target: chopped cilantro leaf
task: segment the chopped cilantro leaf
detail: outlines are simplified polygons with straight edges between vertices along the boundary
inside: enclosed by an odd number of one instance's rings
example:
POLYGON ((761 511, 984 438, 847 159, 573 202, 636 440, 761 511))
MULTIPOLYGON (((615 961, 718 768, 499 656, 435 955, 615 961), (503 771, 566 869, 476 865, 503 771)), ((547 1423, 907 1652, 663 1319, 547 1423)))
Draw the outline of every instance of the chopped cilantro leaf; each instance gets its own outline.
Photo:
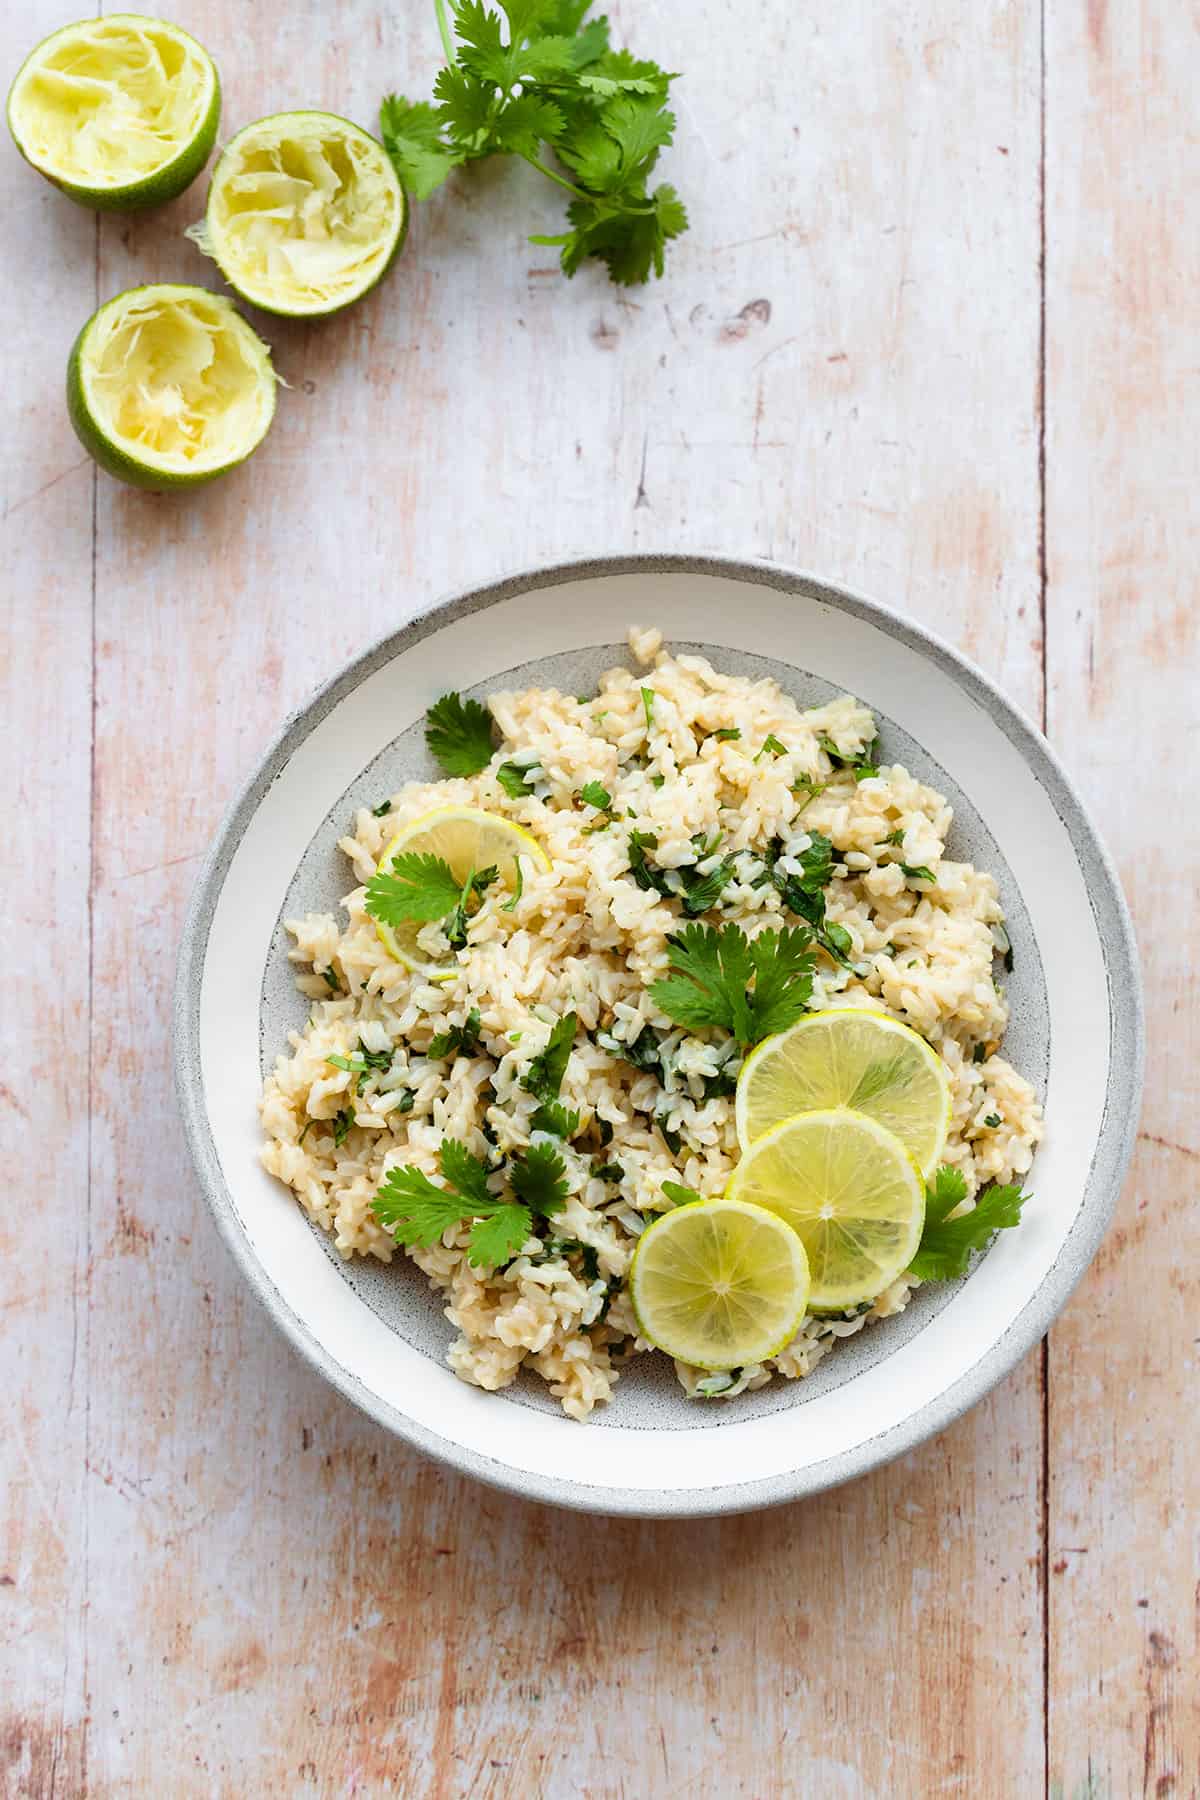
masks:
POLYGON ((521 1086, 542 1103, 557 1099, 565 1074, 578 1023, 577 1014, 571 1012, 562 1016, 553 1027, 544 1049, 533 1058, 521 1079, 521 1086))
POLYGON ((763 742, 761 747, 752 760, 757 764, 763 756, 769 754, 773 756, 788 754, 788 748, 774 733, 769 733, 763 742))
POLYGON ((391 811, 392 805, 392 801, 388 798, 372 809, 372 816, 378 818, 386 816, 391 811))
POLYGON ((566 1108, 554 1100, 540 1103, 531 1116, 530 1125, 532 1130, 545 1132, 568 1141, 577 1135, 580 1129, 580 1113, 566 1108))
POLYGON ((327 984, 334 993, 340 993, 341 991, 339 980, 332 968, 327 968, 320 972, 327 984))
POLYGON ((898 865, 907 881, 924 880, 936 885, 937 876, 925 866, 912 866, 902 862, 898 865))
POLYGON ((624 1178, 624 1172, 620 1164, 614 1163, 598 1163, 593 1163, 590 1172, 590 1177, 608 1183, 620 1183, 624 1178))
POLYGON ((611 807, 612 797, 606 788, 598 781, 590 781, 583 786, 579 792, 579 798, 587 805, 601 811, 606 811, 611 807))
POLYGON ((371 916, 391 926, 409 922, 429 923, 442 919, 458 905, 463 886, 443 859, 433 854, 410 852, 396 856, 387 869, 376 873, 367 884, 365 907, 371 916))
POLYGON ((853 773, 857 782, 878 775, 878 764, 879 744, 877 738, 858 752, 843 753, 827 734, 821 734, 818 738, 819 746, 830 759, 835 769, 844 769, 853 773))
POLYGON ((640 692, 643 705, 647 732, 653 728, 653 720, 654 704, 656 697, 654 690, 646 686, 641 686, 640 692))
POLYGON ((951 1219, 948 1214, 966 1198, 966 1181, 958 1170, 943 1167, 927 1186, 925 1224, 920 1244, 909 1271, 922 1280, 950 1280, 965 1274, 972 1252, 986 1248, 998 1230, 1015 1227, 1020 1221, 1022 1208, 1028 1199, 1017 1183, 990 1187, 979 1195, 972 1210, 951 1219))
POLYGON ((476 1056, 482 1053, 480 1034, 481 1019, 479 1010, 473 1007, 463 1025, 451 1025, 446 1032, 437 1034, 432 1039, 426 1053, 430 1059, 439 1060, 461 1055, 476 1056))
POLYGON ((425 736, 428 747, 446 775, 466 777, 480 772, 491 760, 493 720, 487 708, 470 698, 463 700, 456 691, 441 697, 428 711, 425 736))
POLYGON ((675 1206, 681 1206, 703 1201, 704 1196, 695 1190, 672 1180, 664 1180, 661 1185, 661 1190, 666 1197, 672 1201, 675 1206))
POLYGON ((987 1049, 984 1043, 980 1042, 975 1044, 972 1051, 972 1062, 976 1064, 980 1064, 987 1060, 987 1049))
POLYGON ((355 1116, 352 1109, 342 1109, 336 1114, 332 1122, 335 1147, 341 1147, 345 1140, 351 1127, 355 1122, 355 1116))
POLYGON ((994 1113, 989 1113, 983 1120, 984 1127, 991 1129, 996 1129, 1000 1127, 1002 1123, 1001 1115, 994 1113))
POLYGON ((548 1217, 560 1209, 568 1197, 569 1191, 563 1157, 553 1145, 546 1143, 532 1144, 527 1151, 513 1158, 510 1168, 510 1178, 514 1191, 531 1211, 548 1217))
POLYGON ((711 927, 690 925, 668 940, 670 975, 652 984, 649 995, 665 1014, 690 1030, 718 1027, 729 1030, 741 1045, 748 1046, 791 1025, 803 1014, 811 997, 813 964, 810 933, 801 927, 765 932, 750 941, 737 926, 711 927))
POLYGON ((528 797, 531 784, 530 778, 538 765, 532 765, 528 768, 522 767, 511 761, 506 761, 498 766, 495 772, 497 780, 508 796, 514 799, 522 799, 528 797))
POLYGON ((742 734, 739 728, 719 728, 711 734, 718 742, 737 741, 741 739, 742 734))

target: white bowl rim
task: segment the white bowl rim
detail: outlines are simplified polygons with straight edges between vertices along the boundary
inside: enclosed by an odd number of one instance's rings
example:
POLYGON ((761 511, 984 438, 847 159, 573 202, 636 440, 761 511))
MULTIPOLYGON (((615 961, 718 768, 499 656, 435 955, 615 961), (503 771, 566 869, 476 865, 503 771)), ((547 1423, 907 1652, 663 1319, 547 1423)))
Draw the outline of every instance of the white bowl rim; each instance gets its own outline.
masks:
POLYGON ((1111 1220, 1137 1134, 1145 1053, 1143 1001, 1135 934, 1116 868, 1070 776, 1038 728, 993 681, 940 636, 887 606, 826 577, 754 558, 682 553, 629 552, 572 559, 506 575, 440 601, 367 647, 292 712, 228 807, 196 882, 181 940, 174 998, 174 1060, 177 1095, 191 1159, 219 1232, 268 1315, 303 1357, 356 1406, 416 1449, 499 1490, 524 1498, 617 1517, 699 1517, 743 1512, 799 1499, 856 1478, 940 1433, 991 1390, 1046 1333, 1089 1265, 1111 1220), (1109 988, 1110 1059, 1102 1121, 1078 1215, 1055 1261, 1016 1319, 983 1356, 949 1388, 891 1428, 819 1463, 764 1478, 650 1496, 645 1489, 602 1489, 513 1468, 432 1432, 375 1395, 329 1353, 277 1291, 247 1242, 219 1162, 205 1103, 200 1057, 201 989, 210 928, 226 873, 265 793, 305 737, 368 675, 454 620, 538 588, 600 577, 640 573, 725 577, 803 595, 873 623, 930 659, 987 709, 1050 796, 1086 876, 1109 988))

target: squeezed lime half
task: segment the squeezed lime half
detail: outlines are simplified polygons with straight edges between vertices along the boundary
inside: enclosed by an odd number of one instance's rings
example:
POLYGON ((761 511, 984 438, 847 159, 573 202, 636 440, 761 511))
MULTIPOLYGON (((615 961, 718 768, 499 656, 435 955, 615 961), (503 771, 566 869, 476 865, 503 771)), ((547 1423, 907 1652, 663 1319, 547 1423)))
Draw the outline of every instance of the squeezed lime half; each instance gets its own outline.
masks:
POLYGON ((205 49, 187 33, 161 20, 124 13, 72 24, 43 39, 20 68, 9 92, 7 114, 10 131, 19 151, 33 167, 75 201, 100 210, 129 211, 167 202, 177 196, 196 178, 212 151, 220 115, 220 89, 216 67, 205 49))
POLYGON ((327 112, 299 111, 270 115, 244 128, 226 146, 213 173, 204 222, 189 229, 189 236, 214 259, 232 288, 245 300, 267 311, 287 317, 329 316, 361 298, 387 273, 404 242, 408 212, 402 186, 382 145, 357 125, 327 112))
POLYGON ((268 349, 227 298, 193 286, 163 284, 127 290, 98 309, 77 337, 68 365, 67 400, 72 423, 84 447, 107 472, 137 486, 162 489, 183 488, 206 482, 242 463, 262 441, 274 415, 276 383, 268 349))

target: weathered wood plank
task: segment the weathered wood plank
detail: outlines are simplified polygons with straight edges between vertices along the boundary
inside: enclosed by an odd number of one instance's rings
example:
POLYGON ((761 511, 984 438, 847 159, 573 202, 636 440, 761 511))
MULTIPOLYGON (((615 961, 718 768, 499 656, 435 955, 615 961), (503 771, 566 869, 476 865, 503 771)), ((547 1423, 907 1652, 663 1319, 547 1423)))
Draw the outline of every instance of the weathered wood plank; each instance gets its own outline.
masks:
MULTIPOLYGON (((0 1232, 0 1792, 28 1794, 80 1792, 86 1766, 87 1688, 85 1629, 88 1557, 85 1512, 89 1346, 86 1281, 89 1255, 88 1086, 92 535, 93 472, 67 422, 61 398, 67 355, 75 332, 95 303, 95 219, 57 195, 22 163, 5 132, 0 157, 0 212, 5 220, 6 310, 4 439, 0 467, 0 784, 7 797, 3 908, 7 966, 0 1020, 0 1144, 11 1177, 0 1232)), ((4 65, 15 69, 19 55, 57 20, 57 9, 42 0, 0 21, 4 65)))
MULTIPOLYGON (((338 1401, 271 1333, 216 1243, 187 1170, 170 1096, 167 995, 189 881, 228 794, 288 708, 346 655, 444 590, 509 567, 590 550, 698 545, 814 566, 908 607, 970 649, 1032 710, 1041 690, 1037 581, 1038 45, 1035 21, 1009 5, 857 7, 818 18, 662 0, 614 9, 617 35, 654 54, 689 44, 671 174, 693 204, 694 224, 664 284, 622 299, 590 272, 567 287, 523 236, 560 216, 532 173, 483 170, 430 203, 390 284, 347 318, 312 328, 260 321, 289 385, 272 438, 242 475, 181 502, 99 485, 96 552, 97 719, 91 1451, 88 1502, 92 1792, 305 1793, 709 1795, 926 1793, 974 1779, 1014 1793, 1041 1783, 1040 1396, 1036 1358, 943 1439, 868 1481, 776 1515, 682 1527, 581 1520, 504 1500, 419 1462, 338 1401), (781 97, 779 70, 796 70, 796 101, 781 97)), ((359 0, 339 10, 336 45, 316 0, 278 14, 200 0, 183 21, 213 49, 226 83, 226 129, 300 98, 370 121, 382 86, 429 87, 437 41, 420 8, 400 20, 359 0)), ((194 194, 160 215, 100 226, 100 295, 148 278, 216 280, 179 233, 200 202, 194 194)))
POLYGON ((1200 1043, 1193 945, 1199 928, 1200 823, 1192 791, 1189 750, 1200 729, 1200 637, 1193 592, 1200 519, 1194 476, 1200 253, 1183 204, 1200 174, 1200 151, 1192 121, 1200 35, 1195 12, 1146 1, 1120 8, 1094 2, 1053 9, 1048 20, 1047 508, 1049 724, 1109 832, 1138 928, 1148 1002, 1149 1067, 1138 1151, 1113 1231, 1050 1341, 1050 1767, 1054 1793, 1183 1796, 1200 1792, 1200 1586, 1195 1530, 1200 1454, 1195 1428, 1200 1222, 1196 1212, 1200 1043))

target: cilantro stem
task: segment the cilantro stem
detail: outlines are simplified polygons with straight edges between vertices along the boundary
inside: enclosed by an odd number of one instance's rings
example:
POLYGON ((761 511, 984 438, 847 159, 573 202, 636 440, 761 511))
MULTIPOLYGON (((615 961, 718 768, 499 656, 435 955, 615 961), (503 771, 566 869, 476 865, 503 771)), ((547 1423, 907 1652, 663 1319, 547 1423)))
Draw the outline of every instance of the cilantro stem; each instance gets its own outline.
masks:
POLYGON ((450 32, 445 5, 445 0, 435 0, 435 7, 440 35, 447 64, 454 65, 456 58, 453 40, 450 32))
POLYGON ((586 201, 593 201, 596 196, 590 195, 564 178, 548 167, 536 156, 528 152, 521 151, 517 152, 527 163, 549 179, 579 199, 586 201))

